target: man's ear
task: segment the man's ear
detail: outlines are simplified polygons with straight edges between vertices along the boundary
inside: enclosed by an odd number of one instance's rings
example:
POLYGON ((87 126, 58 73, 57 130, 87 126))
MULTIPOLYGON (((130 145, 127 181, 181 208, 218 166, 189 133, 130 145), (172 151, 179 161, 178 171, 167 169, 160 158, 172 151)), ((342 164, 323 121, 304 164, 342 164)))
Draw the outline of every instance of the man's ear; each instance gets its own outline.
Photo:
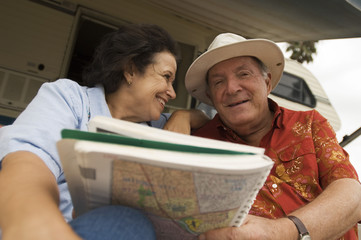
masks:
POLYGON ((270 94, 272 90, 272 80, 271 82, 272 77, 271 73, 267 73, 267 76, 265 80, 266 81, 267 89, 267 93, 270 94))
POLYGON ((209 98, 213 105, 214 105, 212 98, 210 95, 209 90, 206 90, 206 96, 209 98))

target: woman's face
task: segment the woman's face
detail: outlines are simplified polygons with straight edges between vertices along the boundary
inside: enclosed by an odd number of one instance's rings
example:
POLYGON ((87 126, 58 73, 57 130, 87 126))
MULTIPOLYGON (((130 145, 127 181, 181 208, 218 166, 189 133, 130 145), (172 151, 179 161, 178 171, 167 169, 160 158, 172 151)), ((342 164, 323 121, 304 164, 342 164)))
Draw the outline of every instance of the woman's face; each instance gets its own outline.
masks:
POLYGON ((170 99, 174 99, 176 95, 172 84, 174 83, 177 66, 175 58, 171 53, 166 51, 155 54, 154 58, 152 63, 146 67, 145 72, 142 74, 136 71, 131 75, 126 76, 128 83, 132 83, 128 87, 132 89, 132 95, 130 101, 132 102, 133 112, 139 118, 138 122, 143 121, 157 120, 164 109, 165 105, 170 99))

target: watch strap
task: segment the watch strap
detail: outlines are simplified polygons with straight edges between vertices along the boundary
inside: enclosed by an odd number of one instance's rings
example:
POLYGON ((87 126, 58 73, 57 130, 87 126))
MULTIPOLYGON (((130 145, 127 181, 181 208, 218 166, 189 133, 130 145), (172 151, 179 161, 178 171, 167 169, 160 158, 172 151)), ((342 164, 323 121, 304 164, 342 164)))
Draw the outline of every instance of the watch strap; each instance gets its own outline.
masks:
POLYGON ((309 233, 305 226, 300 219, 296 217, 291 215, 292 216, 286 216, 295 224, 300 236, 300 239, 302 239, 302 237, 308 235, 309 237, 309 233))

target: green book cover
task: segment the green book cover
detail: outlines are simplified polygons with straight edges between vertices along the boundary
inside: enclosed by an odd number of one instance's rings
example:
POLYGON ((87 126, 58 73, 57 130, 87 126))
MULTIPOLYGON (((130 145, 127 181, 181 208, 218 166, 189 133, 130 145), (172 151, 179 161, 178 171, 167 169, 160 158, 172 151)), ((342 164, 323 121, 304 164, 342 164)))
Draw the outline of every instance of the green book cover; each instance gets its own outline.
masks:
POLYGON ((118 135, 117 134, 103 133, 99 133, 76 130, 68 129, 63 129, 61 133, 63 139, 74 139, 91 141, 117 144, 147 148, 173 151, 186 152, 200 153, 213 154, 250 155, 254 155, 254 153, 246 152, 241 152, 229 150, 212 148, 202 147, 187 145, 170 143, 158 141, 147 140, 118 135))

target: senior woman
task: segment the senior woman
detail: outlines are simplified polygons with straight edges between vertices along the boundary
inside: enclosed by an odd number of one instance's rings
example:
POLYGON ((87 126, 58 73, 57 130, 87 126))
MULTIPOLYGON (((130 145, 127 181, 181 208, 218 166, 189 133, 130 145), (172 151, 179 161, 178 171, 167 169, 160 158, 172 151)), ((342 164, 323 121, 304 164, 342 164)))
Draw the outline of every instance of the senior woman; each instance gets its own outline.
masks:
MULTIPOLYGON (((177 55, 174 41, 166 31, 156 25, 130 25, 122 27, 117 31, 106 36, 95 52, 92 63, 85 70, 83 75, 84 87, 68 79, 62 79, 43 85, 34 99, 12 125, 1 128, 0 133, 0 224, 3 240, 10 239, 79 239, 79 235, 82 239, 155 239, 151 224, 145 216, 136 210, 122 206, 99 208, 72 220, 72 205, 70 196, 56 149, 56 143, 60 138, 60 132, 63 128, 86 130, 88 121, 94 116, 102 115, 163 128, 170 115, 162 114, 165 104, 177 96, 172 86, 177 68, 176 59, 177 55)), ((172 119, 173 126, 168 126, 167 129, 189 132, 190 124, 196 127, 205 121, 201 113, 183 111, 176 114, 179 118, 172 119)))

